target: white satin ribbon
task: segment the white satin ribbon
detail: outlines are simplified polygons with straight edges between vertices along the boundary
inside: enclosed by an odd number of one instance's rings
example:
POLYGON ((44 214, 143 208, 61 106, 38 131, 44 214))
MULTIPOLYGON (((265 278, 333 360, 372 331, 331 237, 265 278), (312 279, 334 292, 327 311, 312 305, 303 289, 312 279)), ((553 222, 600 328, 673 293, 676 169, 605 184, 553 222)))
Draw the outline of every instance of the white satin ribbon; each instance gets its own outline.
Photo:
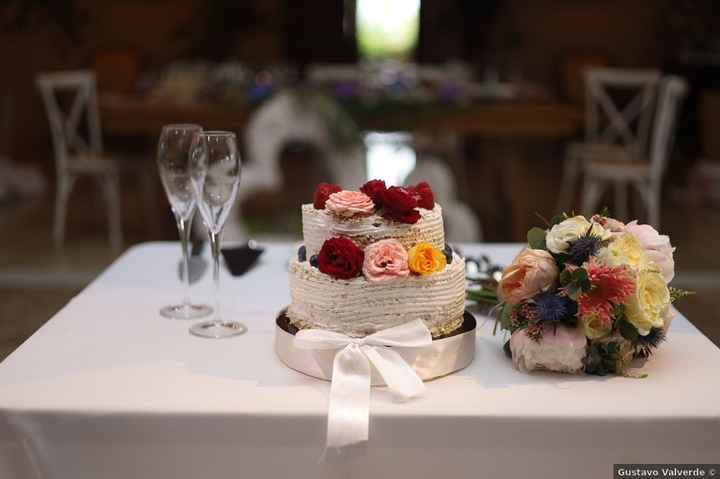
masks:
POLYGON ((371 380, 371 364, 375 367, 390 390, 405 400, 418 396, 424 391, 424 384, 413 368, 395 351, 389 347, 414 348, 422 348, 432 344, 432 334, 421 320, 415 320, 399 326, 383 330, 363 338, 352 338, 340 333, 317 329, 299 330, 292 341, 295 348, 309 350, 338 350, 334 357, 327 428, 326 448, 339 448, 368 441, 369 423, 369 411, 371 380))

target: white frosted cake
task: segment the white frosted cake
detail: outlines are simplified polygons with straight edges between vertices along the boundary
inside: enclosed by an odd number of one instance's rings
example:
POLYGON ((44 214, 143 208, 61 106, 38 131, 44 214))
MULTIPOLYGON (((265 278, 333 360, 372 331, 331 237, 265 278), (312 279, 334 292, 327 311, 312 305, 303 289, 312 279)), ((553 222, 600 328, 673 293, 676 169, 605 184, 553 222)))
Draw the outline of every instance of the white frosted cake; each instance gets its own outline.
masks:
POLYGON ((386 187, 383 182, 374 180, 362 186, 361 191, 342 191, 335 185, 321 184, 316 191, 314 204, 302 205, 302 215, 304 243, 289 264, 291 300, 287 315, 291 323, 299 329, 316 328, 335 331, 354 337, 361 337, 420 318, 435 337, 448 334, 460 327, 463 321, 465 298, 464 260, 445 244, 441 207, 435 203, 429 185, 422 183, 413 187, 386 187))

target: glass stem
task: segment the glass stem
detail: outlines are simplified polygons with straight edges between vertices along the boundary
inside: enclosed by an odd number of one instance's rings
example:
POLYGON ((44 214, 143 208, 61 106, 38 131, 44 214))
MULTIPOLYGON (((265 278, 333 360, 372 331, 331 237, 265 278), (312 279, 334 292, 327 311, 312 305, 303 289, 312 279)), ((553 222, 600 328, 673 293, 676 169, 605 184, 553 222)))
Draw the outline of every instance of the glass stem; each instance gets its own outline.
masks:
POLYGON ((192 214, 189 219, 185 219, 179 216, 176 217, 179 234, 181 242, 182 254, 183 258, 182 265, 182 274, 184 289, 183 303, 183 308, 186 315, 189 316, 191 303, 190 294, 189 261, 189 247, 188 249, 191 228, 192 214))
POLYGON ((209 236, 213 261, 213 273, 215 309, 215 313, 214 317, 216 322, 221 322, 220 303, 220 266, 219 262, 220 250, 220 233, 210 231, 209 236))

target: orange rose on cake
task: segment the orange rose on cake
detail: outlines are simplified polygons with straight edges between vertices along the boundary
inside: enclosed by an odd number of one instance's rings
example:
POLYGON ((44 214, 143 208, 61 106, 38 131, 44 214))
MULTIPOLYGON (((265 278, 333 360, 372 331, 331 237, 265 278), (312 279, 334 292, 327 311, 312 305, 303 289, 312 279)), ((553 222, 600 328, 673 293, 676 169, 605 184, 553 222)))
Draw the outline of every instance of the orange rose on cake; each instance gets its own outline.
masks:
POLYGON ((429 243, 420 243, 412 247, 408 252, 408 261, 409 269, 415 273, 425 276, 445 269, 447 262, 446 258, 443 252, 434 247, 429 243))

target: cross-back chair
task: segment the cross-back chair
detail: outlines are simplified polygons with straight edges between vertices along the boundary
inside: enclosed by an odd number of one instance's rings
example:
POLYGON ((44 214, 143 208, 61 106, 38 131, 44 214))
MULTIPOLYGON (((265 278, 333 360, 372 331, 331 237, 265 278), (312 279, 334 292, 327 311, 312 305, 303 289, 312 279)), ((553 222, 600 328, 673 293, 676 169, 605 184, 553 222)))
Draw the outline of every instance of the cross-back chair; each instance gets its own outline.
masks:
POLYGON ((35 80, 42 97, 51 130, 56 168, 57 183, 53 230, 53 239, 56 246, 61 246, 64 241, 68 200, 76 180, 79 176, 91 176, 97 180, 106 200, 110 244, 116 250, 121 248, 123 240, 118 165, 113 159, 104 156, 95 75, 89 71, 69 71, 63 72, 39 74, 35 80), (70 96, 69 108, 64 108, 60 99, 63 94, 70 96))

